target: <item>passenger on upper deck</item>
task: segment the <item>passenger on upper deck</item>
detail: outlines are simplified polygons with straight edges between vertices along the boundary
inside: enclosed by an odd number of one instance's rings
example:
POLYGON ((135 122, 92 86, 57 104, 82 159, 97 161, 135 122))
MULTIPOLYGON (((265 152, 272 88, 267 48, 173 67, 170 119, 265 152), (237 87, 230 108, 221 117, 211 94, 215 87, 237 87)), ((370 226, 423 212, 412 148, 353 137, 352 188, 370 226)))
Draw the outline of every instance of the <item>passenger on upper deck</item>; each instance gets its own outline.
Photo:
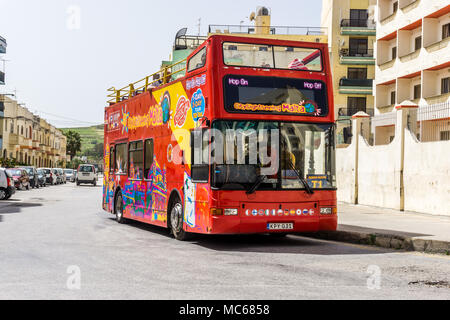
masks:
POLYGON ((161 79, 161 77, 159 73, 154 75, 153 76, 153 81, 150 86, 150 88, 155 88, 161 86, 163 83, 161 79))

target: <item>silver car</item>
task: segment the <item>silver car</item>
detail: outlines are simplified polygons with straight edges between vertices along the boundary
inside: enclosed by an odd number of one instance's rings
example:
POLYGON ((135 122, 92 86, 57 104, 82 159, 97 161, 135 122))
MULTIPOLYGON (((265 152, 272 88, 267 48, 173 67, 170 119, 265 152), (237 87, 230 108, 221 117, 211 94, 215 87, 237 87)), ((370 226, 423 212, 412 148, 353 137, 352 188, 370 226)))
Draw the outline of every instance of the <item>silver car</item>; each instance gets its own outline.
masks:
POLYGON ((64 172, 66 176, 67 181, 71 182, 71 183, 75 182, 76 177, 75 175, 75 171, 72 169, 64 169, 64 172))

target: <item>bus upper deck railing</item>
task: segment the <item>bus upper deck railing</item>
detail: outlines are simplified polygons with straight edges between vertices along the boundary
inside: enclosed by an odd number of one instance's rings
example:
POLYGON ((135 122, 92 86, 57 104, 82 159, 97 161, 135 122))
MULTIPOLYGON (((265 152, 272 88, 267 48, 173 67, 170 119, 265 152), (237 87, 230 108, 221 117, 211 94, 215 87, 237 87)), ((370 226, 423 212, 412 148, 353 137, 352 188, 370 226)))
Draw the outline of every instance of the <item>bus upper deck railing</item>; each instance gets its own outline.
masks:
POLYGON ((174 64, 167 66, 156 72, 124 87, 119 89, 112 87, 107 90, 111 93, 106 97, 110 98, 107 102, 111 104, 117 103, 130 98, 138 94, 142 93, 147 92, 150 88, 155 87, 169 83, 177 79, 176 76, 186 71, 186 67, 181 67, 182 63, 186 63, 187 59, 184 59, 174 64), (178 66, 181 66, 177 71, 173 68, 178 66))
POLYGON ((291 26, 261 26, 235 25, 209 25, 209 33, 230 34, 256 34, 256 29, 268 29, 270 34, 275 35, 325 35, 327 31, 327 28, 321 27, 313 27, 291 26))

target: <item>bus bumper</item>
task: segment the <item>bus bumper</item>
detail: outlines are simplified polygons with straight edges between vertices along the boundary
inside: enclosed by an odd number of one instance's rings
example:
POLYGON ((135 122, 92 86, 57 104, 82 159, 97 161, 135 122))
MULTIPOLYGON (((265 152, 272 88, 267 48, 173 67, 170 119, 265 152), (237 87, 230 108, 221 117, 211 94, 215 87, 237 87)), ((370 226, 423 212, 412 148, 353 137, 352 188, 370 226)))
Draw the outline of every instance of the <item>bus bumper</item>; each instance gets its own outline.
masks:
POLYGON ((337 231, 338 219, 337 215, 321 216, 322 215, 309 217, 304 216, 300 217, 250 217, 230 217, 224 216, 212 218, 212 227, 209 233, 212 234, 252 234, 275 233, 314 233, 322 231, 337 231), (292 226, 292 229, 276 230, 270 230, 270 224, 280 224, 292 226))

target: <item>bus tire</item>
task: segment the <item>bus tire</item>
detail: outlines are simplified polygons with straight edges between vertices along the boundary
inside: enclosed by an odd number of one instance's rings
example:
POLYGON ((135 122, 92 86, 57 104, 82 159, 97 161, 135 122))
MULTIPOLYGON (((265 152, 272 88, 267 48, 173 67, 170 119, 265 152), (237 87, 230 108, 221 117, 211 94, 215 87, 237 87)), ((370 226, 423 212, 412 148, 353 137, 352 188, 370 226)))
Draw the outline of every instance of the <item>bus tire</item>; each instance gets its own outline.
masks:
POLYGON ((170 207, 169 222, 169 227, 173 235, 177 240, 182 241, 186 241, 190 239, 191 235, 183 229, 184 219, 183 211, 183 207, 180 200, 176 198, 170 207))
POLYGON ((123 197, 121 192, 119 191, 116 196, 116 199, 114 203, 114 213, 116 217, 116 221, 120 224, 125 224, 127 220, 123 217, 123 197))

